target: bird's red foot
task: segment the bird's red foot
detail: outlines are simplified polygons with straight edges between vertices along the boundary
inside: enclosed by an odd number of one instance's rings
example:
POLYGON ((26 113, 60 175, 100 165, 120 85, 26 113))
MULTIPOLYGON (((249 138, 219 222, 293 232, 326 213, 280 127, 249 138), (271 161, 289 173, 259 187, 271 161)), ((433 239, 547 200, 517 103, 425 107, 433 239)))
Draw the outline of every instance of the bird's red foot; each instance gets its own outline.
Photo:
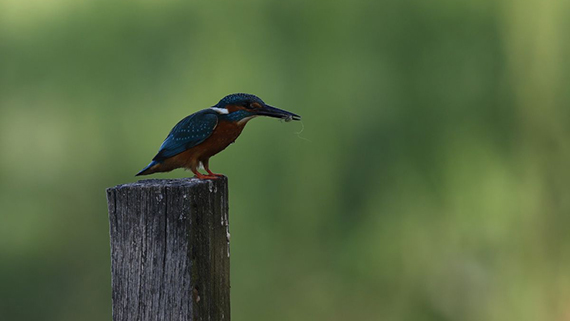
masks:
POLYGON ((218 179, 219 177, 215 175, 204 175, 200 173, 197 173, 196 175, 195 173, 195 177, 199 179, 218 179))
POLYGON ((210 176, 221 177, 225 176, 223 174, 219 174, 211 172, 209 169, 206 169, 206 170, 210 176))

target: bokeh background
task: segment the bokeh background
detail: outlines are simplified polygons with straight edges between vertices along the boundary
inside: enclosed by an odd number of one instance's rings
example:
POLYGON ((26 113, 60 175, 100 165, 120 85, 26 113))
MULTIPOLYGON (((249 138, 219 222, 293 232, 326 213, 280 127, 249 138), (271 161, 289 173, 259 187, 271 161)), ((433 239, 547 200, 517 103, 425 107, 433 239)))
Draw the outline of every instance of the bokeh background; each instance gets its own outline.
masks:
MULTIPOLYGON (((303 123, 263 119, 252 120, 237 142, 211 161, 212 168, 230 178, 232 317, 234 321, 277 320, 570 320, 570 41, 570 2, 549 0, 513 1, 394 0, 368 1, 142 1, 0 0, 0 319, 4 320, 111 320, 110 260, 105 187, 137 180, 133 175, 149 162, 171 127, 184 116, 212 105, 229 92, 255 93, 271 104, 303 115, 303 123)), ((180 170, 154 177, 174 178, 190 175, 180 170)))

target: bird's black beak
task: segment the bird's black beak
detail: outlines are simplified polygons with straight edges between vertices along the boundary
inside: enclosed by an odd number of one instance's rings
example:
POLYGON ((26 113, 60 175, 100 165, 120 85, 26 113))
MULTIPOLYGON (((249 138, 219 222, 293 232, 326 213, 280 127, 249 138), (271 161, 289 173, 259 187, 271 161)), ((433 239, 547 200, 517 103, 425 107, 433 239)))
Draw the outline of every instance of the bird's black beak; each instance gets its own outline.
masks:
POLYGON ((284 110, 267 105, 264 105, 260 108, 256 109, 256 112, 258 115, 271 117, 283 119, 287 121, 294 120, 301 120, 301 116, 284 110))

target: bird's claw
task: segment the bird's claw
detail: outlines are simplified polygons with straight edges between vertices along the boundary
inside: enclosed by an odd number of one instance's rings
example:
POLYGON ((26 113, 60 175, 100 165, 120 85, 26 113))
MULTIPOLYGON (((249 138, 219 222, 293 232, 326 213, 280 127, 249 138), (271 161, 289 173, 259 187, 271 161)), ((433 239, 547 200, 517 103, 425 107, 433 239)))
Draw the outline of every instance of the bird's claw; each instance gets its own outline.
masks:
POLYGON ((214 173, 209 170, 207 170, 207 171, 209 175, 207 176, 213 176, 218 177, 216 178, 222 177, 225 175, 221 174, 214 173))
POLYGON ((201 179, 212 179, 214 180, 219 178, 219 176, 213 175, 195 175, 196 178, 201 179))

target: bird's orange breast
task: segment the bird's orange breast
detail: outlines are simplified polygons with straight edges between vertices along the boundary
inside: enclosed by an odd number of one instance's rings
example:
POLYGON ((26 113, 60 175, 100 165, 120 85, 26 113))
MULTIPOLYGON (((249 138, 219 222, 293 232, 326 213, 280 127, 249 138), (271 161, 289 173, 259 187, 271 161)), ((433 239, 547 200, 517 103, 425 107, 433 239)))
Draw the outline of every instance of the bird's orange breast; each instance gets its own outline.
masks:
POLYGON ((241 123, 234 123, 227 121, 220 121, 210 136, 203 142, 189 149, 166 160, 161 166, 165 171, 181 167, 188 168, 197 168, 200 162, 204 163, 212 156, 220 152, 236 140, 241 133, 244 127, 246 122, 241 123))
POLYGON ((204 158, 208 158, 218 153, 223 150, 229 145, 234 142, 241 133, 245 125, 245 123, 240 124, 227 121, 220 121, 214 130, 211 136, 207 138, 204 142, 193 148, 196 149, 196 153, 200 155, 199 159, 204 158))
POLYGON ((193 163, 197 164, 198 161, 202 161, 220 152, 236 140, 243 130, 245 124, 239 124, 226 121, 220 121, 210 136, 203 142, 171 158, 169 163, 173 163, 180 166, 189 167, 193 163))

